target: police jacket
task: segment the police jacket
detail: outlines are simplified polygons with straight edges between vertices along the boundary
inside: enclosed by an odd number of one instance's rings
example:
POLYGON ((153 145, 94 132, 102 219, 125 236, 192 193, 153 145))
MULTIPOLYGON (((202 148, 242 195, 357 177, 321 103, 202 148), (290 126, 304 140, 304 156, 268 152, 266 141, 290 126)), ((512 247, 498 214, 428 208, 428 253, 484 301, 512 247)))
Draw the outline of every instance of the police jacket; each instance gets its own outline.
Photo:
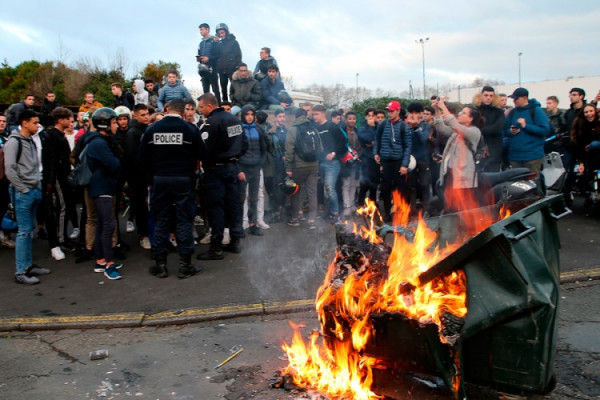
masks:
POLYGON ((142 137, 138 153, 138 157, 145 170, 150 172, 152 176, 175 176, 179 177, 188 176, 193 176, 197 168, 197 161, 206 159, 207 151, 204 143, 196 126, 184 120, 178 114, 167 114, 163 119, 149 126, 142 137))
POLYGON ((213 110, 208 117, 202 129, 202 137, 210 154, 205 165, 212 166, 223 163, 236 163, 238 158, 245 153, 248 146, 247 138, 244 134, 243 128, 240 120, 230 113, 220 107, 213 110))

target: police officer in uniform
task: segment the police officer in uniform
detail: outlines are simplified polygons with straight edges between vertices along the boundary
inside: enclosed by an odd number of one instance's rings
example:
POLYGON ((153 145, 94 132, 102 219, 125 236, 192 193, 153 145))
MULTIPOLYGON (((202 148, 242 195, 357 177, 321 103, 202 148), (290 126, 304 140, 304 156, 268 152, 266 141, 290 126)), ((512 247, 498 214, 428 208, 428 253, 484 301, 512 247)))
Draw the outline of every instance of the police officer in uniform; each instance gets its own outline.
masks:
POLYGON ((180 258, 177 277, 181 279, 187 278, 198 272, 203 268, 191 264, 191 256, 194 250, 193 221, 196 213, 195 176, 198 160, 206 160, 207 150, 197 127, 183 119, 186 103, 181 99, 173 99, 168 104, 167 115, 161 120, 150 126, 145 132, 140 142, 139 157, 142 164, 152 177, 152 185, 150 199, 150 212, 154 219, 154 241, 151 249, 157 264, 149 269, 151 274, 161 278, 168 277, 167 258, 172 205, 176 206, 176 232, 177 248, 180 258))
POLYGON ((246 151, 248 144, 241 125, 241 121, 218 105, 216 97, 210 93, 206 93, 199 98, 199 109, 207 120, 202 129, 202 136, 210 153, 209 157, 203 165, 204 169, 204 186, 209 217, 211 224, 211 238, 210 249, 206 252, 198 255, 198 259, 205 260, 220 260, 224 258, 222 249, 235 253, 241 253, 240 240, 243 236, 241 208, 238 204, 238 180, 243 176, 237 164, 238 158, 246 151), (226 221, 230 227, 231 242, 223 249, 221 244, 226 221))

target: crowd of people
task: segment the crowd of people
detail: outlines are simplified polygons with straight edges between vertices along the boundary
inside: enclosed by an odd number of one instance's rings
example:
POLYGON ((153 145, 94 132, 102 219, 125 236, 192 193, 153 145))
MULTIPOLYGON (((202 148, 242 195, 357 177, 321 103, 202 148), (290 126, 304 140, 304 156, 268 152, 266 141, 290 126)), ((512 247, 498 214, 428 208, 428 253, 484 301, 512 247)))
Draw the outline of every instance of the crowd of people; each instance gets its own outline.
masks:
MULTIPOLYGON (((33 236, 47 240, 51 256, 58 261, 65 259, 65 253, 75 253, 76 262, 92 262, 94 270, 112 280, 121 279, 123 253, 128 247, 121 237, 120 214, 126 208, 126 232, 137 232, 140 247, 150 251, 156 263, 148 271, 159 279, 169 276, 168 251, 178 252, 177 278, 189 278, 203 269, 191 261, 197 244, 209 244, 208 249, 196 255, 198 260, 223 260, 226 252, 241 253, 244 235, 264 236, 271 222, 314 229, 320 220, 339 224, 368 198, 377 203, 383 222, 391 222, 395 211, 392 193, 396 191, 410 203, 412 211, 428 216, 438 211, 431 198, 447 199, 476 187, 478 172, 492 172, 523 166, 539 176, 546 152, 559 150, 567 170, 589 175, 600 166, 600 122, 596 106, 600 96, 586 104, 584 90, 572 88, 570 109, 559 111, 556 96, 547 98, 545 112, 523 87, 504 97, 488 85, 462 111, 455 110, 442 96, 434 96, 428 106, 413 101, 404 108, 399 101, 389 101, 384 111, 368 107, 361 118, 353 110, 327 110, 324 106, 305 103, 293 108, 279 77, 279 67, 266 47, 252 75, 241 58, 241 49, 225 24, 217 24, 217 36, 212 38, 208 24, 200 24, 199 71, 205 93, 194 101, 174 70, 167 73, 167 83, 157 91, 155 81, 135 79, 132 94, 117 82, 111 86, 114 103, 106 108, 87 92, 77 114, 57 103, 53 91, 48 91, 39 114, 33 110, 34 96, 28 95, 0 116, 0 138, 3 160, 0 172, 0 214, 17 225, 16 242, 11 239, 11 227, 3 224, 0 245, 15 249, 16 283, 35 284, 51 270, 35 264, 32 258, 33 236), (73 170, 89 169, 89 180, 84 184, 73 183, 73 170), (515 107, 506 108, 506 97, 512 98, 515 107)), ((441 206, 448 210, 456 210, 448 200, 441 206)))

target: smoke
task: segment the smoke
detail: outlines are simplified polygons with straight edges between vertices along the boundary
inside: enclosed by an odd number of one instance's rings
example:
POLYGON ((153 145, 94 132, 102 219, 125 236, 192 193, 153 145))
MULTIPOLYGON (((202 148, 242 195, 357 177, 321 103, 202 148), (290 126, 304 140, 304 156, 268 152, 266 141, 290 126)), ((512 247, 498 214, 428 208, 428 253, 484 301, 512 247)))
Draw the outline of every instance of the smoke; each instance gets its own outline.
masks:
POLYGON ((328 264, 334 258, 335 240, 335 231, 329 226, 320 226, 316 231, 310 231, 303 227, 294 228, 279 224, 266 231, 264 237, 247 237, 244 242, 244 255, 247 259, 247 279, 264 300, 292 300, 313 299, 318 288, 321 284, 326 273, 328 264))

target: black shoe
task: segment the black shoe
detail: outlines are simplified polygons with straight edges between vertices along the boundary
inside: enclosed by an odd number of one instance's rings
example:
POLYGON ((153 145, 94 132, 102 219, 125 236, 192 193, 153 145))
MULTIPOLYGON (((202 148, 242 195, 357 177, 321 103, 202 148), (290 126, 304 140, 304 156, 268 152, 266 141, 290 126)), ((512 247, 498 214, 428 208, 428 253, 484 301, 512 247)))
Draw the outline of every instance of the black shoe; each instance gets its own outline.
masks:
POLYGON ((203 269, 202 267, 191 264, 191 254, 189 255, 180 255, 179 266, 177 277, 180 279, 185 279, 190 277, 202 271, 203 269))
POLYGON ((40 239, 47 240, 48 238, 48 236, 46 230, 44 228, 40 228, 38 231, 37 237, 40 239))
POLYGON ((201 260, 222 260, 224 259, 224 255, 221 247, 211 247, 207 252, 201 253, 197 255, 196 259, 201 260))
POLYGON ((81 263, 89 261, 93 259, 94 257, 94 252, 91 250, 84 249, 79 256, 75 259, 75 263, 81 263))
POLYGON ((249 234, 257 236, 263 236, 264 234, 260 228, 256 225, 251 225, 248 230, 249 234))
POLYGON ((229 244, 224 246, 223 249, 225 251, 238 254, 242 252, 240 240, 236 238, 237 239, 232 238, 230 243, 229 244))
POLYGON ((177 277, 180 279, 185 279, 190 277, 202 271, 203 269, 204 268, 198 265, 190 265, 186 267, 184 267, 180 266, 178 270, 177 277))
POLYGON ((150 274, 159 278, 164 278, 168 277, 167 261, 165 253, 157 256, 155 258, 156 265, 150 267, 149 270, 150 274))
POLYGON ((73 244, 69 242, 62 242, 64 243, 60 243, 59 245, 62 251, 70 253, 74 253, 76 249, 76 246, 73 244))
POLYGON ((149 268, 149 272, 150 274, 159 278, 164 278, 168 277, 169 274, 166 265, 160 266, 162 265, 154 265, 149 268))

